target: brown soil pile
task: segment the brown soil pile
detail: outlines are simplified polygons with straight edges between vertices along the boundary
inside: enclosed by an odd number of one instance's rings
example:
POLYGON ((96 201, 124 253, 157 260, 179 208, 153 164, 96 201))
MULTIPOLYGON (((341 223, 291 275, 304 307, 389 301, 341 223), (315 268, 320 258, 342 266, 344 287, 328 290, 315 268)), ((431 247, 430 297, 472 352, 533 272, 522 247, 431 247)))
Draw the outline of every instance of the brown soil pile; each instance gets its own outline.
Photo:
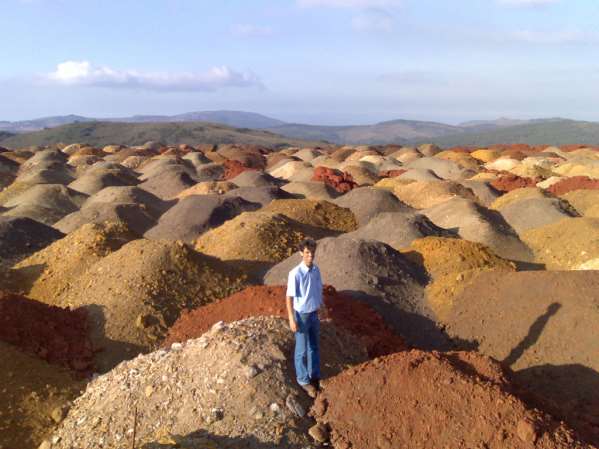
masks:
POLYGON ((457 196, 473 200, 477 200, 472 190, 452 181, 417 181, 407 184, 399 184, 395 185, 393 192, 400 200, 412 207, 419 209, 423 209, 433 207, 457 196))
MULTIPOLYGON (((239 447, 296 449, 312 446, 307 432, 312 423, 307 414, 309 399, 295 381, 292 359, 294 339, 285 319, 273 317, 255 317, 229 324, 220 323, 200 338, 176 345, 169 350, 160 350, 124 363, 90 383, 85 393, 76 400, 68 416, 55 434, 60 440, 52 449, 96 449, 100 440, 104 449, 120 449, 130 446, 133 414, 137 407, 137 448, 165 434, 186 435, 195 433, 220 439, 221 445, 212 444, 203 447, 239 447)), ((367 354, 360 342, 342 330, 328 323, 322 323, 321 332, 323 377, 338 374, 348 366, 367 360, 367 354)))
POLYGON ((237 176, 245 171, 250 170, 255 170, 255 168, 247 167, 241 162, 237 160, 227 160, 223 162, 224 172, 222 179, 223 181, 227 181, 237 176))
POLYGON ((337 231, 342 232, 351 232, 358 228, 355 216, 350 209, 336 205, 327 201, 320 201, 305 199, 290 199, 286 200, 274 200, 260 211, 284 215, 294 220, 304 224, 337 231))
POLYGON ((470 281, 483 271, 493 270, 504 271, 515 271, 514 263, 497 256, 487 247, 482 244, 460 239, 437 237, 433 236, 415 240, 410 247, 402 252, 415 263, 420 263, 424 266, 432 280, 426 288, 427 301, 439 320, 445 321, 455 305, 456 297, 460 294, 470 281))
POLYGON ((466 341, 472 340, 477 343, 479 351, 504 363, 515 371, 515 380, 537 395, 537 404, 544 407, 557 418, 562 419, 581 432, 595 445, 599 445, 599 339, 599 300, 597 294, 599 287, 599 275, 597 271, 552 272, 542 271, 512 273, 489 272, 482 274, 465 289, 458 299, 445 329, 450 335, 466 341))
MULTIPOLYGON (((231 322, 255 316, 278 316, 286 319, 285 286, 251 286, 223 300, 199 308, 189 312, 184 312, 170 330, 168 336, 163 343, 163 347, 168 347, 175 342, 180 342, 199 337, 211 328, 217 321, 231 322)), ((403 339, 389 329, 380 315, 366 304, 357 300, 340 294, 331 286, 325 286, 323 299, 326 307, 321 311, 321 319, 332 320, 333 324, 345 329, 356 336, 365 344, 370 357, 376 357, 407 349, 403 339)))
POLYGON ((498 210, 512 203, 528 199, 541 199, 545 198, 550 197, 545 191, 539 188, 535 187, 525 187, 512 190, 504 194, 498 198, 491 204, 490 208, 498 210))
POLYGON ((490 183, 492 187, 501 192, 508 192, 517 189, 527 187, 535 187, 538 182, 543 180, 540 178, 533 178, 521 177, 514 174, 505 174, 494 180, 490 183))
POLYGON ((594 190, 580 189, 571 191, 559 196, 565 200, 578 211, 581 215, 586 216, 590 210, 595 208, 599 203, 599 190, 594 190))
POLYGON ((312 408, 312 413, 321 425, 330 428, 330 440, 334 448, 376 449, 381 448, 485 448, 489 449, 558 448, 579 448, 588 447, 576 439, 574 433, 564 425, 555 421, 548 415, 528 407, 520 400, 510 393, 498 365, 490 359, 471 353, 429 353, 418 351, 410 351, 383 357, 347 370, 329 381, 312 408))
POLYGON ((237 260, 241 267, 251 273, 257 273, 274 263, 280 262, 297 251, 298 244, 307 237, 317 239, 331 234, 331 231, 302 224, 283 215, 264 212, 244 212, 233 219, 214 229, 209 230, 198 238, 195 245, 197 250, 208 255, 217 257, 223 260, 237 260))
POLYGON ((180 241, 152 241, 141 239, 131 242, 100 260, 79 277, 67 292, 54 300, 59 305, 72 307, 85 306, 89 313, 93 346, 106 349, 95 356, 100 372, 110 369, 117 363, 149 349, 164 338, 168 329, 179 317, 182 310, 194 308, 228 296, 243 287, 245 280, 237 271, 221 262, 198 253, 180 241))
POLYGON ((347 192, 358 186, 357 183, 355 183, 351 175, 338 170, 321 166, 317 166, 315 170, 312 179, 314 181, 324 182, 338 192, 343 193, 347 192))
POLYGON ((571 270, 588 261, 599 257, 599 218, 582 217, 580 218, 567 218, 560 221, 524 232, 521 236, 522 240, 533 250, 536 262, 545 264, 548 270, 571 270))
POLYGON ((548 191, 557 196, 563 195, 569 192, 576 190, 583 189, 591 190, 599 189, 599 180, 590 178, 586 176, 575 176, 573 177, 566 178, 556 183, 549 187, 548 191))
POLYGON ((0 291, 0 339, 53 364, 57 364, 84 374, 90 374, 93 367, 93 356, 92 347, 88 337, 87 315, 85 311, 80 309, 74 311, 51 306, 20 296, 0 291))
POLYGON ((50 435, 56 426, 56 420, 60 421, 68 409, 68 403, 80 394, 83 384, 73 380, 66 369, 52 365, 40 359, 26 354, 6 343, 0 341, 0 358, 2 365, 0 372, 0 446, 6 449, 37 449, 41 442, 50 435))
POLYGON ((402 169, 396 169, 392 170, 382 171, 378 173, 379 178, 391 178, 399 176, 406 172, 408 170, 402 169))
POLYGON ((64 295, 67 291, 88 268, 107 255, 117 250, 136 237, 123 223, 107 223, 105 224, 87 224, 62 239, 15 265, 14 270, 19 289, 29 297, 46 302, 53 303, 58 296, 64 295))

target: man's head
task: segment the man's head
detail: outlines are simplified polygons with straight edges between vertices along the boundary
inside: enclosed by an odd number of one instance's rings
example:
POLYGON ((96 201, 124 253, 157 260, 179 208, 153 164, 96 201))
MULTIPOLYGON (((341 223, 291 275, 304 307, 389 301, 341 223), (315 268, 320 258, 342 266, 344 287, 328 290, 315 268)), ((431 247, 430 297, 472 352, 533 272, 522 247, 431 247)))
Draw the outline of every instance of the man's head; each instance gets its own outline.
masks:
POLYGON ((302 259, 305 265, 309 267, 312 265, 316 248, 316 243, 313 239, 307 238, 302 241, 299 246, 299 250, 302 256, 302 259))

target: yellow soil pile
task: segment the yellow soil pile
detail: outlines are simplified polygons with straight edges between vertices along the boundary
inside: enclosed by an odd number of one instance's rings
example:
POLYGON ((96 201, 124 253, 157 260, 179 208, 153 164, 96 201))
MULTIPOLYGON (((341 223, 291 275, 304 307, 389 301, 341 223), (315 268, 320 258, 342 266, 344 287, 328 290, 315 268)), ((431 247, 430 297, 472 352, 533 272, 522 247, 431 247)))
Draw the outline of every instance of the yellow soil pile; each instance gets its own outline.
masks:
POLYGON ((467 153, 447 150, 439 153, 435 155, 435 157, 454 162, 466 169, 476 170, 480 169, 481 161, 473 157, 467 153))
POLYGON ((13 272, 19 285, 19 292, 27 295, 28 297, 46 302, 53 302, 56 297, 64 294, 77 279, 82 274, 90 267, 104 257, 117 250, 130 241, 138 237, 122 223, 106 223, 104 224, 87 224, 26 259, 15 265, 13 272))
POLYGON ((304 224, 341 232, 350 232, 357 229, 357 221, 350 209, 338 206, 330 202, 322 200, 319 201, 306 199, 283 199, 272 201, 260 211, 276 214, 282 214, 294 220, 304 224))
POLYGON ((159 342, 184 309, 192 309, 228 296, 245 287, 245 278, 236 270, 224 263, 196 252, 192 248, 180 241, 175 241, 139 239, 128 243, 119 250, 108 255, 95 264, 79 277, 66 294, 54 299, 57 305, 73 307, 86 306, 90 314, 91 339, 94 344, 106 349, 98 354, 96 361, 101 372, 110 369, 117 363, 149 349, 159 342))
POLYGON ((189 188, 184 190, 175 197, 178 199, 183 199, 188 196, 193 195, 219 194, 223 194, 237 188, 237 185, 231 182, 227 181, 205 181, 197 184, 189 188))
POLYGON ((529 199, 542 198, 546 198, 550 196, 549 194, 545 193, 545 191, 539 188, 535 187, 527 187, 515 189, 503 195, 498 198, 491 204, 490 208, 493 209, 499 210, 504 207, 515 202, 529 199))
POLYGON ((0 374, 0 447, 8 449, 37 449, 44 439, 49 437, 57 425, 64 417, 68 402, 74 400, 80 393, 84 383, 73 380, 69 372, 64 369, 23 353, 10 345, 0 341, 0 359, 2 363, 0 374))
POLYGON ((402 186, 416 182, 415 180, 400 178, 402 177, 390 177, 388 178, 384 178, 377 182, 374 187, 392 191, 398 186, 402 186))
POLYGON ((455 197, 460 197, 476 201, 477 199, 472 190, 452 181, 418 181, 408 184, 395 186, 393 193, 402 201, 412 207, 419 209, 424 209, 432 207, 442 203, 455 197))
POLYGON ((501 152, 496 150, 486 149, 479 149, 470 153, 471 157, 480 161, 484 163, 490 162, 496 159, 501 156, 501 152))
POLYGON ((431 236, 416 240, 403 252, 416 263, 424 265, 432 280, 426 289, 428 303, 438 318, 442 321, 448 317, 454 305, 454 300, 471 280, 483 271, 493 270, 508 271, 515 271, 515 264, 496 255, 484 245, 466 240, 431 236))
POLYGON ((571 191, 559 197, 567 201, 582 215, 587 216, 591 213, 593 217, 599 217, 597 207, 599 204, 599 190, 589 189, 581 189, 572 191, 571 191))
POLYGON ((567 270, 574 269, 588 261, 599 257, 599 218, 582 217, 580 218, 567 218, 554 223, 524 232, 520 238, 533 250, 536 262, 545 264, 548 270, 567 270))

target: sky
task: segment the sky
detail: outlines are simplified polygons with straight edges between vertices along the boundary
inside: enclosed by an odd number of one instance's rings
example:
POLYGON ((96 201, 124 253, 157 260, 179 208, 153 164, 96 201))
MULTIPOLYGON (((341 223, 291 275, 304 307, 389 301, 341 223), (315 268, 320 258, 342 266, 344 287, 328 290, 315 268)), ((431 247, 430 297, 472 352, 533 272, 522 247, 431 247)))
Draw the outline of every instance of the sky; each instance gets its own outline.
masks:
POLYGON ((239 110, 256 112, 289 122, 331 125, 369 124, 392 119, 430 120, 454 124, 476 119, 559 117, 599 121, 599 29, 596 25, 599 9, 598 0, 105 0, 1 0, 0 27, 0 120, 15 121, 55 115, 76 114, 93 117, 115 117, 143 114, 169 115, 202 110, 239 110))

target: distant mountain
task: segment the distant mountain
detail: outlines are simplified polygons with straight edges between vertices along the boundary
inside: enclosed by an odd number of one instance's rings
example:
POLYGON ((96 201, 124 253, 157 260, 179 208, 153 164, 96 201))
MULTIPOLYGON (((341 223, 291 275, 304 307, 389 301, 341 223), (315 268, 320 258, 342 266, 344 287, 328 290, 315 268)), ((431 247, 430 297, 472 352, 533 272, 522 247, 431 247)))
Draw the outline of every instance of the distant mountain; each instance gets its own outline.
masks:
POLYGON ((322 142, 310 141, 286 137, 264 130, 255 130, 244 128, 234 128, 223 125, 204 122, 180 123, 119 123, 94 121, 85 123, 75 123, 33 132, 10 135, 5 138, 0 138, 0 145, 5 147, 16 148, 38 145, 49 145, 59 143, 85 143, 96 146, 103 146, 111 144, 140 145, 148 141, 159 141, 169 145, 207 143, 212 144, 235 143, 254 144, 272 148, 278 148, 290 146, 311 146, 322 145, 322 142))
POLYGON ((418 139, 412 143, 433 142, 443 147, 460 146, 477 146, 481 147, 496 144, 526 143, 532 145, 550 144, 555 145, 576 144, 599 145, 599 123, 595 122, 577 121, 565 119, 543 119, 531 121, 527 124, 504 127, 478 132, 463 132, 459 134, 442 136, 431 139, 418 139))
POLYGON ((5 121, 0 122, 0 131, 14 132, 18 133, 35 131, 59 126, 72 123, 83 123, 97 121, 110 122, 143 123, 188 122, 199 121, 217 123, 239 128, 245 128, 260 129, 274 127, 286 123, 257 113, 238 111, 201 111, 199 112, 191 112, 172 116, 160 115, 139 115, 130 117, 114 118, 92 118, 74 115, 47 117, 32 120, 11 122, 5 121))
POLYGON ((563 118, 553 118, 531 119, 526 120, 514 119, 504 117, 494 120, 477 120, 465 122, 457 125, 462 128, 467 132, 478 132, 495 130, 500 128, 504 128, 529 124, 539 123, 556 122, 567 120, 563 118))

